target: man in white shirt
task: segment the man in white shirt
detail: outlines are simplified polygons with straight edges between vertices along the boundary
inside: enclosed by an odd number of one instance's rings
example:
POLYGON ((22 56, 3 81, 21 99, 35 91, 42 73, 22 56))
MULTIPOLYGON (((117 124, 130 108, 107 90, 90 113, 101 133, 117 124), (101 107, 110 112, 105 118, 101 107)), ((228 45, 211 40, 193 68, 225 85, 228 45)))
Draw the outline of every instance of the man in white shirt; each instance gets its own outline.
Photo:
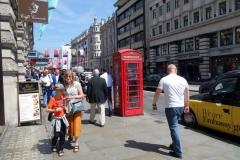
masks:
POLYGON ((108 99, 107 98, 109 110, 109 116, 111 117, 113 113, 112 104, 112 77, 107 73, 107 69, 103 69, 103 73, 104 72, 100 77, 105 79, 107 87, 108 99))
POLYGON ((184 78, 177 75, 177 69, 175 65, 171 64, 168 67, 168 73, 169 75, 161 79, 159 83, 158 87, 155 93, 152 106, 153 110, 157 110, 157 106, 156 103, 162 91, 164 91, 165 105, 165 112, 169 127, 172 139, 172 143, 169 147, 173 152, 171 151, 169 152, 170 156, 178 158, 182 158, 183 153, 182 150, 179 133, 178 130, 178 121, 182 113, 188 113, 189 111, 189 87, 187 82, 184 78))
POLYGON ((53 81, 51 76, 52 75, 48 74, 48 70, 46 68, 43 73, 43 75, 40 79, 40 84, 42 88, 43 100, 43 107, 44 109, 47 105, 50 99, 51 94, 52 90, 53 85, 52 87, 52 85, 53 81))

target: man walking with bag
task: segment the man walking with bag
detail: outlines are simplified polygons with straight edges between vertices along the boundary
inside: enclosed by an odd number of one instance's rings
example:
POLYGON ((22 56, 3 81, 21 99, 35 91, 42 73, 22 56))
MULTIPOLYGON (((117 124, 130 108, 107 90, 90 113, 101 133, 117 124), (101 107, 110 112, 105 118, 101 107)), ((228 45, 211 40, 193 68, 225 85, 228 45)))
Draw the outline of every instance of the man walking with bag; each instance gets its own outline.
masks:
POLYGON ((107 69, 103 69, 103 73, 104 72, 100 77, 105 79, 107 87, 108 98, 107 102, 108 101, 109 112, 109 116, 111 117, 113 112, 112 109, 113 111, 112 106, 112 77, 107 73, 107 69))
POLYGON ((96 68, 93 72, 93 76, 88 82, 86 99, 88 103, 89 102, 91 106, 91 111, 89 123, 93 124, 94 122, 95 114, 95 110, 96 106, 98 107, 99 119, 101 128, 102 127, 104 127, 105 121, 105 103, 107 99, 107 89, 106 82, 103 78, 99 77, 99 70, 97 69, 96 68))
POLYGON ((43 108, 45 108, 49 102, 51 95, 52 89, 52 85, 53 81, 51 76, 48 74, 48 70, 46 68, 43 73, 43 75, 40 79, 40 84, 42 88, 43 100, 43 108))
POLYGON ((169 152, 170 156, 174 157, 179 158, 181 159, 183 154, 180 139, 178 128, 178 121, 182 113, 188 113, 189 111, 189 87, 187 82, 184 78, 177 75, 177 69, 175 65, 171 64, 168 67, 168 73, 169 75, 165 77, 160 80, 159 84, 154 96, 152 107, 153 110, 157 110, 157 106, 156 103, 162 91, 164 91, 165 105, 165 112, 169 127, 171 135, 172 140, 172 144, 168 147, 174 152, 171 151, 169 152))

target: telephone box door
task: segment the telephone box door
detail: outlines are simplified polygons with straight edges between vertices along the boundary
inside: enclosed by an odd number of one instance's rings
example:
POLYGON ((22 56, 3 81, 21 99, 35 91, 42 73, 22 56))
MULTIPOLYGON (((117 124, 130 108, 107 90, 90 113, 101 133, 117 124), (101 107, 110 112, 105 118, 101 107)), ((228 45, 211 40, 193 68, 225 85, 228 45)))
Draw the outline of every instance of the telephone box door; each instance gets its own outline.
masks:
POLYGON ((125 101, 125 108, 124 110, 125 114, 123 115, 127 116, 134 115, 138 115, 143 114, 143 91, 142 82, 140 78, 141 76, 142 78, 142 73, 141 68, 142 70, 142 64, 139 60, 139 62, 128 62, 126 61, 122 64, 124 64, 124 68, 123 66, 124 72, 123 71, 124 74, 123 81, 125 93, 122 95, 127 97, 123 98, 125 101))

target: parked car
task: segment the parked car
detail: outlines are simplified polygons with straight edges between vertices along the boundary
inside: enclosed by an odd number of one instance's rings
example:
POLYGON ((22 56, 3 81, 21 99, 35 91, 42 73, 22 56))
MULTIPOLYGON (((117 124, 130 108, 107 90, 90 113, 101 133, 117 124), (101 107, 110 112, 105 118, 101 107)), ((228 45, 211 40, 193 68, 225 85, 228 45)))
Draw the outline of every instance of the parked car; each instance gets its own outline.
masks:
POLYGON ((152 88, 156 89, 158 85, 160 80, 162 80, 160 79, 164 77, 168 74, 152 74, 148 76, 143 79, 143 88, 152 88))
POLYGON ((233 70, 228 72, 227 72, 221 75, 216 77, 209 81, 202 83, 199 88, 199 93, 208 93, 211 89, 214 84, 218 81, 222 79, 227 78, 233 77, 240 74, 240 70, 233 70))
POLYGON ((182 114, 181 116, 183 123, 187 126, 194 126, 199 125, 230 134, 237 136, 240 136, 240 117, 239 119, 240 111, 240 74, 236 75, 231 77, 230 77, 219 80, 214 83, 212 88, 210 89, 209 93, 201 94, 190 96, 189 106, 190 108, 190 113, 182 114))

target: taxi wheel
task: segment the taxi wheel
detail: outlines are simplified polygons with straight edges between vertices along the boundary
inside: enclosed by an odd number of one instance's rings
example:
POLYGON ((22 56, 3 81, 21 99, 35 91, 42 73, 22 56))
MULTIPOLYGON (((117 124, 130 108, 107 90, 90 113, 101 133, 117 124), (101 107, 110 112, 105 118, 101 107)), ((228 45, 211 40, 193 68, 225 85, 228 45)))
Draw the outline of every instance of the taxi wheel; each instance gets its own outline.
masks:
POLYGON ((184 124, 185 125, 189 127, 196 127, 197 125, 197 120, 195 115, 193 111, 192 112, 191 108, 189 113, 186 113, 182 114, 181 118, 184 124))

